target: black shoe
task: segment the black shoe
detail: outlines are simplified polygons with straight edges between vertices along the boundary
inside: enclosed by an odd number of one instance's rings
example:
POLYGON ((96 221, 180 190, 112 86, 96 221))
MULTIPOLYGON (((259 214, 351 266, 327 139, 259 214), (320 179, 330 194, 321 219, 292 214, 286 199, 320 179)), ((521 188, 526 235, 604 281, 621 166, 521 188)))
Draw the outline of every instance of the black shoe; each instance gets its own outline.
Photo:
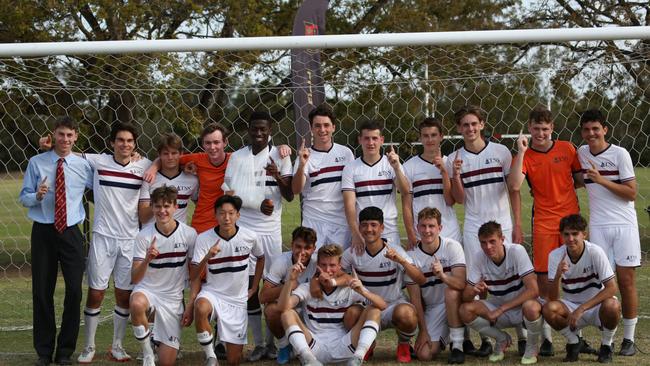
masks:
POLYGON ((587 341, 583 338, 579 336, 580 349, 580 353, 584 354, 588 354, 597 355, 599 354, 599 351, 598 351, 589 345, 587 341))
POLYGON ((455 348, 451 348, 451 351, 448 357, 448 364, 464 364, 465 360, 465 353, 459 349, 455 348))
POLYGON ((217 342, 214 347, 214 350, 216 355, 218 359, 222 359, 226 358, 226 350, 224 344, 217 341, 217 342))
POLYGON ((484 341, 483 339, 480 348, 473 354, 477 357, 488 357, 493 351, 493 347, 489 340, 485 339, 484 341))
POLYGON ((580 349, 580 343, 571 344, 567 343, 566 346, 566 355, 564 359, 563 358, 563 362, 574 362, 578 361, 579 357, 580 349))
POLYGON ((50 358, 46 357, 39 357, 37 361, 36 361, 34 365, 37 366, 48 366, 51 362, 50 358))
POLYGON ((553 343, 547 339, 544 339, 540 347, 540 349, 538 355, 542 357, 550 357, 554 356, 554 352, 553 343))
POLYGON ((634 342, 628 339, 623 339, 620 350, 618 354, 622 356, 632 356, 636 354, 636 347, 634 342))
POLYGON ((466 339, 465 341, 464 339, 462 346, 464 354, 470 355, 474 355, 476 351, 476 349, 471 340, 470 339, 466 339))
POLYGON ((598 357, 597 361, 600 363, 610 363, 613 361, 612 354, 613 356, 613 351, 611 346, 605 345, 601 345, 600 349, 598 353, 598 357))
POLYGON ((59 365, 71 365, 73 364, 72 360, 70 356, 61 356, 55 358, 55 363, 59 365))
POLYGON ((523 339, 519 339, 517 343, 518 354, 520 358, 521 357, 524 355, 526 346, 527 340, 523 339))

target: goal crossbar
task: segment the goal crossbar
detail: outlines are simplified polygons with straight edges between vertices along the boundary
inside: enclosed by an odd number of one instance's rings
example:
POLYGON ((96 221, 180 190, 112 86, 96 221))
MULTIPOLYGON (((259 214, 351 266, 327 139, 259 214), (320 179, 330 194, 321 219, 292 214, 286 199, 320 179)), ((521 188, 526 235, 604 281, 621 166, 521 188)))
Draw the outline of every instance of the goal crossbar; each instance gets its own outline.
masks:
POLYGON ((302 49, 352 48, 433 45, 490 44, 515 43, 537 43, 583 41, 640 39, 650 39, 650 26, 636 26, 630 27, 561 28, 547 29, 495 30, 473 31, 360 34, 324 35, 311 37, 299 36, 250 37, 232 38, 184 39, 62 42, 8 43, 0 44, 0 57, 30 57, 52 55, 115 54, 239 50, 302 49))

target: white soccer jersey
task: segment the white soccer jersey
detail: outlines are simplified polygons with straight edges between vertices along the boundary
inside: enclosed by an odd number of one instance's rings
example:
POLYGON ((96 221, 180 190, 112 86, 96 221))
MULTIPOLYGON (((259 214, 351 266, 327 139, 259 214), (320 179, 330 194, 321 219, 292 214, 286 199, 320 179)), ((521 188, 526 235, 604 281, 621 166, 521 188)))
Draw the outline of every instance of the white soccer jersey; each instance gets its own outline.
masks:
POLYGON ((522 245, 516 244, 504 243, 505 251, 505 256, 501 263, 496 264, 481 250, 475 253, 473 257, 472 265, 469 269, 468 277, 467 281, 469 285, 474 286, 483 278, 488 286, 488 292, 490 296, 489 301, 496 305, 501 305, 515 298, 525 290, 523 280, 524 277, 534 272, 531 262, 525 249, 522 245))
MULTIPOLYGON (((274 205, 273 213, 269 216, 262 213, 259 208, 255 209, 245 207, 241 207, 240 214, 239 224, 246 227, 254 228, 257 233, 269 235, 276 234, 281 232, 282 201, 283 199, 277 181, 266 172, 265 168, 272 158, 278 168, 282 177, 288 177, 292 175, 292 166, 289 157, 281 158, 278 149, 274 146, 269 145, 269 147, 260 151, 257 155, 253 155, 251 146, 246 146, 238 150, 232 154, 230 159, 250 159, 253 165, 253 170, 256 177, 262 176, 266 178, 265 183, 265 198, 272 200, 274 205)), ((224 183, 229 186, 232 178, 237 172, 229 164, 225 171, 224 183)), ((232 189, 237 193, 237 187, 229 187, 232 189)))
MULTIPOLYGON (((140 202, 149 202, 151 193, 156 189, 163 186, 175 187, 178 191, 177 200, 178 208, 174 214, 174 218, 180 222, 185 223, 187 222, 187 207, 190 200, 198 191, 198 179, 196 176, 182 172, 173 177, 168 177, 159 172, 158 171, 153 183, 143 182, 140 192, 140 202)), ((152 217, 147 224, 152 223, 156 220, 152 217)))
POLYGON ((322 300, 311 297, 309 283, 302 283, 291 293, 299 298, 303 308, 303 315, 304 322, 311 334, 328 339, 341 338, 349 331, 345 329, 343 322, 344 315, 347 308, 356 303, 366 300, 364 297, 348 287, 335 287, 331 293, 323 292, 322 300))
POLYGON ((555 278, 559 264, 562 259, 566 255, 565 259, 569 265, 568 271, 562 274, 561 285, 563 293, 563 298, 568 301, 581 304, 595 297, 604 287, 604 283, 614 278, 614 273, 605 252, 598 245, 585 241, 585 247, 583 252, 577 262, 573 263, 570 259, 564 245, 553 250, 549 255, 548 279, 551 283, 555 278))
POLYGON ((132 239, 138 234, 138 202, 143 181, 142 176, 151 163, 147 158, 124 165, 117 162, 112 154, 84 154, 83 157, 90 163, 94 170, 93 184, 94 210, 93 231, 108 237, 122 239, 132 239))
MULTIPOLYGON (((285 281, 286 276, 294 264, 291 250, 271 258, 272 262, 268 273, 265 275, 264 280, 275 286, 281 286, 285 281)), ((311 258, 309 263, 303 272, 298 276, 298 283, 308 283, 315 274, 317 266, 317 257, 315 252, 311 258)))
MULTIPOLYGON (((356 203, 357 215, 363 209, 370 206, 374 206, 382 209, 384 217, 384 233, 386 234, 398 232, 397 222, 396 191, 394 182, 396 175, 386 156, 382 155, 381 159, 373 165, 369 165, 360 157, 345 166, 342 176, 342 182, 341 187, 342 191, 354 191, 356 195, 356 203)), ((398 243, 389 243, 393 245, 398 245, 398 243)))
MULTIPOLYGON (((446 204, 443 194, 442 176, 439 169, 419 155, 411 158, 403 164, 404 173, 411 184, 411 193, 413 197, 413 208, 414 224, 417 228, 417 218, 418 214, 423 208, 428 207, 436 208, 440 211, 442 220, 442 230, 440 235, 444 237, 450 237, 457 236, 460 231, 454 208, 446 204)), ((443 156, 443 163, 447 164, 448 157, 443 156)))
POLYGON ((616 195, 601 185, 593 182, 587 178, 586 170, 591 168, 590 162, 594 163, 600 173, 604 178, 617 183, 621 183, 636 179, 631 158, 627 150, 611 143, 608 148, 593 156, 586 144, 578 148, 578 155, 583 172, 585 183, 589 198, 590 217, 589 226, 631 225, 638 226, 634 201, 628 201, 616 195))
MULTIPOLYGON (((402 292, 402 285, 411 281, 405 274, 405 270, 403 266, 385 257, 385 255, 388 245, 384 244, 384 247, 376 255, 370 255, 367 248, 361 256, 356 255, 352 248, 345 251, 342 258, 341 263, 343 270, 351 273, 353 267, 359 278, 365 287, 370 291, 380 296, 389 304, 404 299, 402 292)), ((413 263, 411 257, 400 247, 390 246, 395 250, 409 263, 413 263)))
POLYGON ((239 226, 235 235, 229 239, 223 238, 218 234, 218 227, 198 234, 192 259, 192 264, 199 264, 214 244, 219 241, 221 251, 215 256, 208 260, 206 282, 203 286, 218 296, 224 301, 233 305, 245 307, 247 302, 248 286, 248 271, 249 255, 253 255, 259 259, 265 256, 254 232, 239 226))
MULTIPOLYGON (((341 192, 342 171, 346 165, 354 160, 354 155, 348 147, 334 143, 328 151, 320 151, 310 147, 310 156, 304 171, 305 185, 302 191, 302 217, 312 220, 325 222, 332 225, 347 226, 345 215, 341 215, 344 210, 343 198, 341 192)), ((294 165, 294 175, 298 168, 297 160, 294 165)))
MULTIPOLYGON (((512 158, 510 151, 503 145, 486 141, 486 146, 478 153, 467 151, 464 146, 459 149, 459 157, 462 161, 461 174, 465 198, 465 209, 464 232, 477 232, 479 227, 487 221, 494 220, 500 224, 505 232, 513 227, 510 215, 510 205, 506 181, 505 177, 509 174, 512 158)), ((452 171, 456 152, 452 152, 446 162, 448 171, 452 171)))
POLYGON ((429 253, 424 250, 419 242, 417 247, 407 252, 407 253, 413 260, 415 266, 421 270, 426 278, 425 284, 420 285, 423 302, 425 307, 432 307, 439 304, 444 304, 445 301, 444 292, 447 286, 437 277, 432 273, 432 266, 436 257, 443 266, 444 273, 450 273, 453 268, 461 267, 465 267, 465 258, 463 249, 460 243, 452 239, 441 237, 440 238, 440 244, 437 250, 433 253, 429 253))
POLYGON ((191 259, 197 234, 194 228, 177 221, 177 227, 168 237, 157 230, 156 224, 145 226, 136 236, 133 257, 133 261, 143 261, 154 237, 156 238, 156 246, 160 254, 150 262, 142 280, 136 285, 134 290, 143 289, 153 292, 160 297, 174 301, 181 301, 183 297, 183 291, 188 275, 187 257, 191 259))

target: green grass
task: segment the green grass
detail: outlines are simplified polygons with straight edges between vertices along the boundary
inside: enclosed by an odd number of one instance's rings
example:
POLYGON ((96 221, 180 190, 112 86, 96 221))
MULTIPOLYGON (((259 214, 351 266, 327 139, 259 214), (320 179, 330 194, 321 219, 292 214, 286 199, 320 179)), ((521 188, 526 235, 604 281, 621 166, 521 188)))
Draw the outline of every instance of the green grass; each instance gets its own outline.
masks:
MULTIPOLYGON (((19 204, 17 199, 22 183, 21 177, 17 175, 0 176, 0 279, 0 348, 0 364, 32 365, 34 359, 32 344, 31 330, 8 330, 8 327, 29 328, 32 320, 29 241, 31 223, 26 216, 26 209, 19 204)), ((645 334, 650 331, 650 275, 650 270, 643 266, 638 272, 637 283, 639 287, 640 307, 640 319, 637 332, 637 339, 641 348, 650 350, 650 338, 645 334)), ((636 169, 639 192, 636 203, 645 260, 650 249, 650 227, 645 209, 650 202, 650 169, 636 169)), ((110 345, 112 333, 112 322, 110 318, 113 304, 112 296, 108 294, 104 303, 102 316, 108 317, 100 325, 97 336, 97 343, 101 351, 110 345)), ((392 332, 382 332, 374 364, 391 364, 393 359, 395 337, 392 332)), ((286 243, 290 237, 290 232, 300 221, 298 199, 290 203, 285 203, 283 215, 282 232, 286 243)), ((201 364, 202 357, 192 329, 186 329, 183 334, 183 349, 187 355, 182 364, 201 364)), ((530 210, 531 198, 525 189, 522 194, 524 232, 530 236, 530 210)), ((631 358, 616 358, 615 363, 627 363, 646 364, 647 357, 641 355, 631 358)), ((60 319, 63 294, 63 286, 61 278, 56 293, 57 315, 60 319)), ((133 354, 137 353, 138 347, 128 329, 126 348, 133 354)), ((584 215, 589 214, 585 190, 579 190, 579 197, 584 215)), ((595 331, 587 331, 591 344, 598 344, 599 338, 595 331)), ((563 354, 563 340, 556 334, 558 354, 563 354)), ((517 363, 518 359, 512 354, 508 354, 507 363, 517 363)), ((462 207, 456 205, 459 221, 463 218, 462 207)), ((559 362, 559 357, 541 362, 548 364, 559 362)), ((469 358, 467 364, 479 365, 483 363, 469 358)), ((617 335, 616 345, 620 343, 622 328, 617 335)), ((78 344, 82 344, 83 329, 78 344)))

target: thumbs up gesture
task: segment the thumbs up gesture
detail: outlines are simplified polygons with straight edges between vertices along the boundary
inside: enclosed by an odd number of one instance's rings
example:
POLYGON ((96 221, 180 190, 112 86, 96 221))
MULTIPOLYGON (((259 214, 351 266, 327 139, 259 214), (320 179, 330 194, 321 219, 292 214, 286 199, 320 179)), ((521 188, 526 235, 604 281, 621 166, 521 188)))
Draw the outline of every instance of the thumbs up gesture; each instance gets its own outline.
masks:
POLYGON ((157 257, 160 254, 157 248, 156 243, 156 237, 154 236, 148 249, 147 248, 147 253, 146 255, 147 261, 150 261, 157 257))

